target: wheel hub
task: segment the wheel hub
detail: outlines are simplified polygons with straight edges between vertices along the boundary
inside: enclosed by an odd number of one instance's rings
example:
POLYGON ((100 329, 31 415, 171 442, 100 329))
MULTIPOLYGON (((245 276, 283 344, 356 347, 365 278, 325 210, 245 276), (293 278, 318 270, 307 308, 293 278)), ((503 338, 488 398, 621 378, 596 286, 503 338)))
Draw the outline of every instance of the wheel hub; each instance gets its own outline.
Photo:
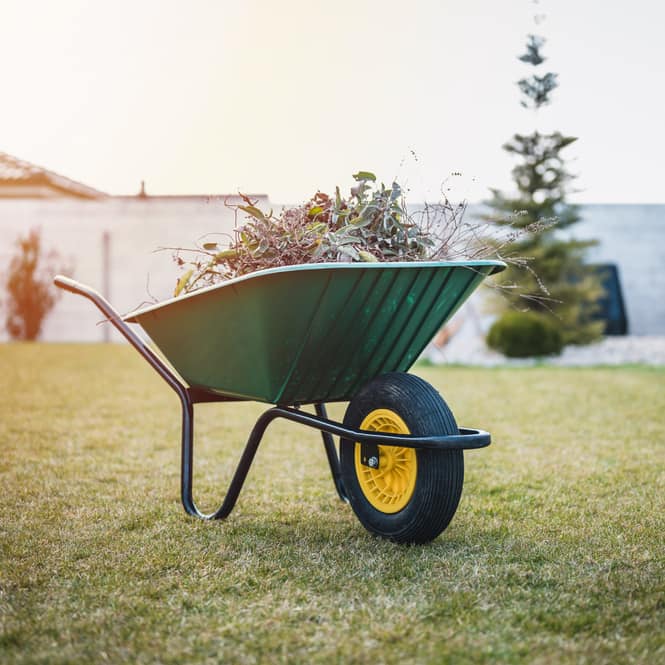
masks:
MULTIPOLYGON (((362 462, 362 445, 356 442, 355 451, 355 466, 358 479, 362 492, 373 507, 384 513, 397 513, 407 505, 413 494, 417 475, 417 458, 415 449, 393 446, 378 446, 378 468, 372 468, 362 462)), ((376 409, 366 416, 360 426, 362 430, 399 434, 410 434, 408 427, 399 414, 387 409, 376 409)))

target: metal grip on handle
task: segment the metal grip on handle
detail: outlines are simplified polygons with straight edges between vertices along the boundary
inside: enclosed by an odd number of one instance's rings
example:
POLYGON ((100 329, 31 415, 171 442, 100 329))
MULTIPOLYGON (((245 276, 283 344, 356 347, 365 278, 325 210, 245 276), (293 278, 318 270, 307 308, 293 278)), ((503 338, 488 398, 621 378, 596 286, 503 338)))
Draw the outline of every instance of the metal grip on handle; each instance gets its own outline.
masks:
POLYGON ((53 280, 55 285, 60 288, 67 291, 78 295, 82 295, 88 297, 92 295, 102 298, 98 292, 93 289, 82 284, 68 277, 61 275, 56 275, 53 280))

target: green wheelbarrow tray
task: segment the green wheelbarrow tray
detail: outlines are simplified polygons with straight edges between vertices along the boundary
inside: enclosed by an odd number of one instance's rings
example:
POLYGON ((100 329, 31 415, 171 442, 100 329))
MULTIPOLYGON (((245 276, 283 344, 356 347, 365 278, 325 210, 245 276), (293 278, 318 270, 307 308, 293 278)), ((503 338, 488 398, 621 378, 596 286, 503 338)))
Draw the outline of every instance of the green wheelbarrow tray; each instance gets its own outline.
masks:
POLYGON ((457 507, 463 479, 462 450, 489 446, 491 435, 481 430, 459 427, 440 394, 419 378, 406 373, 440 327, 446 323, 485 277, 505 269, 503 262, 486 260, 450 262, 310 264, 259 271, 121 316, 98 292, 61 275, 54 279, 56 286, 89 299, 179 396, 182 408, 181 500, 187 513, 205 519, 222 519, 231 513, 267 426, 278 417, 320 430, 338 497, 349 502, 364 526, 373 533, 400 542, 427 542, 444 530, 457 507), (249 437, 221 507, 209 515, 196 508, 192 490, 194 405, 200 402, 250 400, 275 404, 259 417, 249 437), (328 419, 325 402, 350 401, 343 424, 328 419), (127 324, 139 323, 167 362, 127 324), (340 436, 340 456, 335 446, 332 435, 340 436), (300 408, 313 403, 314 414, 300 408))
POLYGON ((139 323, 170 363, 190 386, 209 390, 221 395, 283 405, 347 401, 375 376, 391 371, 408 371, 440 327, 447 321, 487 275, 503 267, 496 261, 472 261, 464 263, 433 263, 313 264, 264 270, 133 312, 124 318, 128 322, 139 323))

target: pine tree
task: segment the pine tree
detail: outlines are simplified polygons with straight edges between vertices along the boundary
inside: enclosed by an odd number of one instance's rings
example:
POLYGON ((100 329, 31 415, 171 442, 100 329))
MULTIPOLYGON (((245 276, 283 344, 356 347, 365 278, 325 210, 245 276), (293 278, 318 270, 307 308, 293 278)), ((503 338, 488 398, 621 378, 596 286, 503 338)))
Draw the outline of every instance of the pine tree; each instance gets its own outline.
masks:
MULTIPOLYGON (((567 170, 561 152, 578 139, 558 133, 542 134, 536 130, 529 134, 516 134, 502 148, 521 160, 511 171, 517 194, 509 196, 492 189, 492 199, 487 202, 493 212, 487 218, 494 223, 518 229, 513 240, 503 247, 503 253, 511 263, 501 277, 502 285, 518 287, 504 289, 503 307, 540 313, 559 329, 564 344, 585 344, 600 338, 604 323, 594 320, 593 316, 597 309, 596 303, 602 292, 598 279, 584 264, 586 249, 596 242, 559 238, 556 231, 571 226, 580 220, 577 207, 567 202, 570 183, 574 177, 567 170)), ((548 72, 543 75, 535 73, 517 82, 521 93, 521 105, 535 113, 551 101, 550 96, 558 85, 557 74, 548 72)), ((529 34, 525 53, 518 58, 530 67, 539 68, 545 61, 541 51, 545 41, 542 37, 529 34)))

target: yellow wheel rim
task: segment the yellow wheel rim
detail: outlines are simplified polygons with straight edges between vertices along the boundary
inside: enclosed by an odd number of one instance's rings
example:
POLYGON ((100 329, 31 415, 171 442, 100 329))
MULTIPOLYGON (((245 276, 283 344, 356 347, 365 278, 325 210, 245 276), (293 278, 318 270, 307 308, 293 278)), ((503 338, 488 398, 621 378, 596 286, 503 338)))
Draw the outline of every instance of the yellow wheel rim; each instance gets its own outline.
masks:
MULTIPOLYGON (((390 514, 399 512, 409 503, 415 488, 417 473, 417 458, 415 449, 392 446, 379 446, 379 467, 375 469, 363 465, 361 461, 361 445, 356 442, 354 454, 356 475, 364 495, 371 505, 381 512, 390 514)), ((360 426, 361 430, 375 431, 399 434, 409 434, 410 432, 405 422, 393 411, 386 409, 376 409, 366 416, 360 426)))

